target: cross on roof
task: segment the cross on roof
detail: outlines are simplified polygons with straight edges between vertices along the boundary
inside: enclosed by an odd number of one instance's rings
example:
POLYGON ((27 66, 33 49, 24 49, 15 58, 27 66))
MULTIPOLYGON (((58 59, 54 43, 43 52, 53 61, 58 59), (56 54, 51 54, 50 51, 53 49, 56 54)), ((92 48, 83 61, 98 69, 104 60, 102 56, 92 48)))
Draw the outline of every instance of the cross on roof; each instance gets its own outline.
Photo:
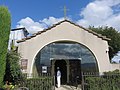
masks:
POLYGON ((66 6, 64 6, 64 17, 66 20, 67 15, 66 17, 67 13, 68 9, 67 10, 66 6))

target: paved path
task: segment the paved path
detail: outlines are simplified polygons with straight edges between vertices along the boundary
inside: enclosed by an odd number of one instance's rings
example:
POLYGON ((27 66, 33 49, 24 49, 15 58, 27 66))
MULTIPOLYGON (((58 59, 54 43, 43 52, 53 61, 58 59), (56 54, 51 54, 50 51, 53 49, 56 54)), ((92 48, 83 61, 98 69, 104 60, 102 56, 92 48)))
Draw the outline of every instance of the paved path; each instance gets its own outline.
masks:
POLYGON ((77 89, 75 88, 77 87, 66 85, 61 85, 61 87, 59 88, 55 88, 55 90, 77 90, 81 90, 81 87, 79 85, 77 89))

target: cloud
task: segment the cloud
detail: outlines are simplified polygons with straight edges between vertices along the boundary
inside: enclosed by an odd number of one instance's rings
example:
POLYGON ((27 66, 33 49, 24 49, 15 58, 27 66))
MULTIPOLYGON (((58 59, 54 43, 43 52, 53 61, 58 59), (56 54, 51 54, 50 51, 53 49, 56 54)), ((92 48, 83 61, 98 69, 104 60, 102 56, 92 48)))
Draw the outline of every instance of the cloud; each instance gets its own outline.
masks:
POLYGON ((19 21, 17 27, 16 25, 17 28, 24 27, 28 30, 28 32, 32 33, 32 34, 37 32, 43 30, 43 28, 42 24, 41 24, 38 22, 33 21, 30 17, 25 17, 27 18, 22 19, 19 21))
POLYGON ((120 50, 117 55, 112 58, 112 61, 115 62, 120 63, 120 50))
POLYGON ((83 18, 77 21, 78 24, 86 27, 91 26, 105 26, 105 25, 114 27, 115 28, 118 30, 120 30, 120 24, 119 26, 120 18, 120 13, 117 11, 120 11, 120 6, 119 8, 120 2, 120 0, 96 0, 92 2, 91 2, 84 8, 83 9, 81 13, 80 11, 80 17, 81 17, 83 18))
MULTIPOLYGON (((80 25, 85 27, 92 26, 98 27, 99 26, 111 26, 115 28, 116 28, 116 30, 120 31, 120 0, 93 0, 95 1, 91 2, 84 8, 83 9, 80 13, 80 17, 81 17, 83 18, 79 20, 76 22, 80 25)), ((117 62, 117 64, 120 57, 120 52, 118 52, 117 56, 114 56, 112 60, 117 62)))
POLYGON ((52 17, 46 18, 42 20, 40 20, 37 22, 36 22, 29 17, 25 17, 27 18, 22 19, 19 21, 17 27, 16 25, 17 28, 24 27, 28 30, 28 32, 32 34, 35 33, 39 31, 41 31, 46 28, 54 24, 55 24, 60 21, 64 19, 62 18, 58 18, 52 17))
POLYGON ((49 17, 50 18, 46 18, 42 20, 39 20, 39 22, 43 22, 41 23, 48 25, 46 26, 50 26, 59 22, 65 19, 63 17, 61 18, 49 17))
MULTIPOLYGON (((81 15, 79 16, 83 18, 75 22, 78 24, 85 27, 92 26, 96 26, 94 27, 101 26, 105 26, 105 25, 114 27, 115 28, 120 31, 120 24, 119 26, 120 22, 120 0, 95 0, 92 2, 88 3, 86 7, 82 9, 82 10, 79 15, 81 15)), ((28 32, 32 34, 37 32, 40 31, 41 31, 45 28, 47 28, 52 25, 55 24, 60 21, 64 19, 62 16, 62 18, 58 18, 52 17, 45 18, 42 20, 37 21, 37 22, 30 18, 31 17, 27 17, 22 19, 18 22, 17 28, 24 27, 28 30, 28 32)), ((116 58, 113 59, 116 60, 116 58)), ((118 56, 120 56, 119 54, 118 56)))

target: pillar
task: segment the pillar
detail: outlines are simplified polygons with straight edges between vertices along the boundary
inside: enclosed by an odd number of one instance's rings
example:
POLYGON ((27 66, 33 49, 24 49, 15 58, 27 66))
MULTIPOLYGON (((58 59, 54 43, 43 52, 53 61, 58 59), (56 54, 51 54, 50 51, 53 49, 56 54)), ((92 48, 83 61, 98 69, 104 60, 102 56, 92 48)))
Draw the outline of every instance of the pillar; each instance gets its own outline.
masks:
POLYGON ((67 83, 69 83, 69 77, 70 71, 69 73, 70 69, 69 60, 64 60, 66 61, 67 73, 67 83))
POLYGON ((51 69, 51 73, 53 77, 55 74, 54 69, 55 65, 55 61, 57 60, 51 60, 52 64, 51 69))

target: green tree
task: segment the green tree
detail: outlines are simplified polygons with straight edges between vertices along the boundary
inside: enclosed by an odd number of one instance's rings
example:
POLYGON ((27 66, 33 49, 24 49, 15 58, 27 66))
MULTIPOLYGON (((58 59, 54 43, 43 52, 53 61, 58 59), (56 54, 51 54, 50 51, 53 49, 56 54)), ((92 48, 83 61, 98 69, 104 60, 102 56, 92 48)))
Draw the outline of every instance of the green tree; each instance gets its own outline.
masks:
POLYGON ((4 80, 5 71, 6 61, 6 57, 8 45, 9 36, 11 27, 11 16, 8 10, 9 9, 4 6, 0 6, 0 86, 2 86, 3 78, 4 80))
POLYGON ((7 57, 6 61, 7 63, 6 64, 6 68, 5 81, 9 81, 12 82, 17 83, 17 80, 18 82, 21 78, 22 80, 22 73, 20 69, 19 61, 20 59, 20 55, 16 52, 12 50, 7 53, 7 57))
POLYGON ((8 81, 11 82, 16 83, 22 79, 24 78, 20 68, 20 63, 19 65, 20 58, 20 54, 17 53, 17 48, 14 44, 14 42, 12 39, 11 44, 11 49, 12 50, 8 51, 6 61, 6 71, 4 79, 4 81, 8 81))
POLYGON ((113 57, 114 56, 118 53, 119 50, 120 52, 120 31, 119 33, 116 29, 115 31, 115 28, 106 26, 104 27, 100 27, 96 28, 94 27, 90 27, 88 28, 98 33, 104 35, 102 36, 107 36, 105 37, 112 39, 108 41, 109 49, 109 56, 111 60, 113 57))

